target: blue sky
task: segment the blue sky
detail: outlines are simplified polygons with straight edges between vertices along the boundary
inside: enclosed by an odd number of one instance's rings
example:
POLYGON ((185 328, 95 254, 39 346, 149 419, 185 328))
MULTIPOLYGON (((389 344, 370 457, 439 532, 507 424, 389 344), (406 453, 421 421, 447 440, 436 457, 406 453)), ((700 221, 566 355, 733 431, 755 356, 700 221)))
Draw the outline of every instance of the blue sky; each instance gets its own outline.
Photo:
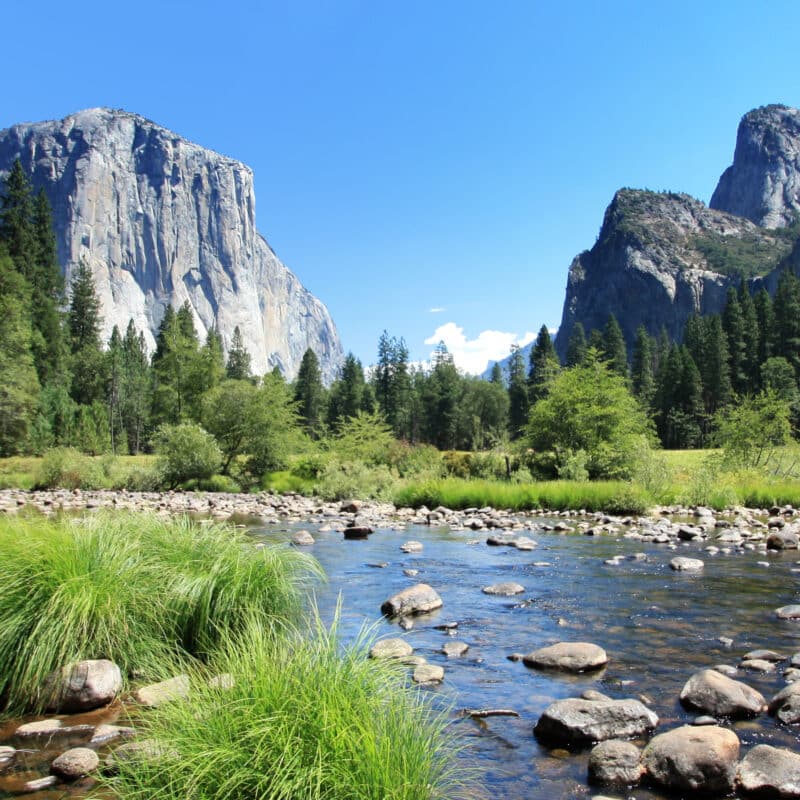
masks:
POLYGON ((79 6, 44 0, 36 4, 8 3, 3 11, 4 79, 0 96, 0 129, 16 122, 58 118, 82 108, 104 105, 138 112, 190 139, 249 164, 255 172, 258 226, 281 258, 330 309, 346 348, 371 363, 382 330, 405 338, 414 359, 424 359, 443 335, 461 366, 476 371, 487 356, 504 357, 511 342, 559 322, 569 264, 577 253, 592 246, 613 191, 622 186, 685 191, 707 202, 722 171, 731 162, 738 120, 750 108, 773 102, 800 105, 800 85, 794 36, 800 22, 798 2, 703 2, 472 2, 468 0, 292 2, 83 2, 79 6))

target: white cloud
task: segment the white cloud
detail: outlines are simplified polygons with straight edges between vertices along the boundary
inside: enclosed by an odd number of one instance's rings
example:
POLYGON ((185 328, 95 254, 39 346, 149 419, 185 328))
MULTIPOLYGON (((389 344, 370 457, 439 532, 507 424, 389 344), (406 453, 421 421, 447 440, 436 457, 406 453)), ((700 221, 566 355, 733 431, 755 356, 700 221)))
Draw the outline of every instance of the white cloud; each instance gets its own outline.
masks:
POLYGON ((442 307, 433 307, 429 309, 429 313, 434 313, 432 314, 441 313, 447 310, 445 309, 447 308, 442 307))
POLYGON ((482 331, 475 339, 467 339, 462 327, 451 321, 438 327, 430 337, 425 340, 425 345, 436 345, 442 340, 453 357, 455 365, 461 370, 470 374, 480 374, 485 370, 490 360, 500 360, 509 355, 512 344, 524 346, 535 339, 536 334, 528 331, 521 337, 514 333, 491 330, 482 331))

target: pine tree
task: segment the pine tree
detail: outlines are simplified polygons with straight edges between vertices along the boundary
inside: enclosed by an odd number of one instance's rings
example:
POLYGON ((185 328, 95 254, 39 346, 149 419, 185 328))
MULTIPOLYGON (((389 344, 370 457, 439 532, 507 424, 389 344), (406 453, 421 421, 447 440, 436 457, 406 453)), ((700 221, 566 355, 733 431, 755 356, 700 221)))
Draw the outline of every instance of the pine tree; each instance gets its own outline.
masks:
POLYGON ((800 281, 792 272, 787 270, 780 276, 773 304, 773 355, 784 357, 793 367, 796 377, 800 378, 800 281))
POLYGON ((628 377, 628 366, 626 344, 620 327, 615 316, 611 313, 603 330, 601 352, 604 360, 607 361, 611 370, 622 377, 628 377))
POLYGON ((230 347, 228 351, 228 357, 226 365, 226 374, 228 379, 237 380, 251 380, 251 357, 245 346, 241 333, 240 328, 236 326, 233 333, 230 347))
POLYGON ((758 317, 755 304, 748 287, 747 282, 743 280, 739 288, 739 300, 742 311, 743 324, 744 358, 743 364, 746 381, 745 392, 754 393, 760 388, 760 373, 759 350, 760 333, 758 317))
POLYGON ((527 423, 529 407, 524 359, 520 349, 517 345, 512 345, 511 356, 508 363, 509 426, 509 433, 512 439, 516 439, 521 436, 527 423))
POLYGON ((553 344, 546 326, 544 324, 538 333, 537 338, 530 352, 528 380, 528 391, 529 403, 532 405, 546 396, 549 383, 555 378, 560 369, 560 364, 553 344))
POLYGON ((6 179, 3 196, 0 200, 0 240, 5 244, 6 252, 11 258, 17 271, 28 281, 30 288, 34 285, 37 250, 33 221, 33 206, 31 185, 18 158, 14 163, 6 179))
POLYGON ((124 425, 122 403, 122 399, 124 368, 124 356, 122 338, 116 325, 113 328, 105 356, 106 360, 107 401, 108 407, 109 433, 112 453, 127 452, 127 443, 124 434, 124 425))
POLYGON ((121 401, 121 414, 127 438, 128 452, 138 455, 144 444, 150 411, 151 378, 149 360, 143 333, 137 331, 132 319, 130 320, 122 344, 123 359, 121 401))
POLYGON ((594 350, 596 355, 604 358, 604 340, 603 331, 599 329, 592 329, 589 334, 588 340, 587 355, 589 350, 594 350))
POLYGON ((720 316, 712 315, 704 319, 706 326, 706 342, 703 365, 700 369, 702 379, 704 400, 706 413, 711 417, 720 409, 729 403, 732 398, 732 390, 728 362, 728 347, 720 316))
POLYGON ((392 428, 396 437, 409 440, 413 438, 414 421, 416 416, 412 394, 412 383, 408 362, 408 350, 404 340, 392 337, 384 330, 379 340, 378 349, 378 359, 374 379, 374 390, 378 408, 392 428))
POLYGON ((70 349, 75 368, 73 372, 71 394, 74 400, 80 405, 90 405, 96 401, 105 401, 105 361, 100 338, 101 320, 99 299, 96 295, 92 273, 85 261, 81 261, 73 274, 70 288, 69 325, 70 349))
POLYGON ((650 413, 655 393, 654 350, 655 346, 653 341, 642 324, 637 330, 632 357, 631 375, 633 392, 645 410, 650 413))
POLYGON ((729 372, 732 390, 737 394, 742 394, 746 392, 748 387, 746 342, 745 337, 745 325, 738 294, 735 288, 730 287, 727 294, 726 303, 722 316, 722 326, 726 336, 728 355, 729 372))
POLYGON ((294 384, 294 399, 297 404, 300 417, 306 432, 314 438, 320 438, 323 418, 325 395, 318 358, 312 349, 308 348, 303 355, 297 377, 294 384))
POLYGON ((365 406, 365 394, 367 388, 362 364, 352 353, 348 353, 341 368, 340 375, 331 387, 330 392, 327 417, 328 426, 333 429, 341 422, 355 416, 360 411, 370 411, 365 406))
POLYGON ((207 331, 205 343, 200 350, 199 356, 200 374, 200 383, 199 392, 203 394, 221 383, 226 377, 226 370, 224 349, 222 339, 215 325, 212 325, 207 331))
POLYGON ((425 421, 423 435, 426 441, 433 443, 440 449, 454 449, 457 430, 457 413, 460 396, 461 381, 451 355, 443 342, 439 342, 433 356, 433 368, 425 381, 421 393, 422 408, 425 421))
POLYGON ((503 370, 499 362, 495 362, 492 367, 490 375, 490 382, 496 384, 504 384, 503 370))
POLYGON ((588 346, 583 325, 578 321, 574 325, 569 338, 567 348, 565 366, 572 367, 581 365, 585 359, 588 346))
POLYGON ((763 286, 756 295, 754 302, 758 326, 758 363, 763 364, 773 355, 774 323, 773 305, 772 298, 763 286))

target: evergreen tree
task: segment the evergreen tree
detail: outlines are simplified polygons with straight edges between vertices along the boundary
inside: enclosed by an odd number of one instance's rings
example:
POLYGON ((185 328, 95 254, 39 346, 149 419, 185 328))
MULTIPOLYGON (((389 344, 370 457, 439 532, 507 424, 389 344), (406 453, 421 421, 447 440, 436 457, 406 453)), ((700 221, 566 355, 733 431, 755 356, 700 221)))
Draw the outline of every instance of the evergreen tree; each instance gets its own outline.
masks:
POLYGON ((635 342, 632 357, 631 375, 633 392, 645 410, 650 413, 655 393, 654 353, 655 345, 643 325, 637 329, 635 342))
POLYGON ((128 453, 138 454, 144 445, 150 410, 151 379, 149 361, 144 335, 136 330, 133 320, 130 320, 122 344, 122 370, 121 415, 127 438, 128 453))
POLYGON ((746 379, 745 392, 754 393, 760 388, 760 372, 759 349, 760 334, 758 316, 755 304, 748 287, 747 282, 743 280, 739 288, 739 300, 742 311, 743 326, 744 356, 743 366, 746 379))
POLYGON ((231 341, 231 345, 228 351, 228 358, 226 366, 226 375, 228 379, 235 380, 251 380, 251 357, 244 344, 239 327, 235 326, 231 341))
POLYGON ((207 332, 205 343, 200 350, 199 356, 200 372, 199 390, 201 394, 206 392, 220 383, 226 378, 226 369, 224 349, 222 339, 215 325, 211 325, 207 332))
POLYGON ((681 449, 700 446, 702 439, 702 429, 704 418, 702 384, 699 370, 686 346, 672 345, 658 372, 655 399, 657 430, 662 443, 665 447, 681 449))
POLYGON ((379 340, 378 351, 378 362, 376 366, 374 378, 374 390, 378 408, 392 429, 396 437, 403 439, 412 439, 413 422, 416 416, 413 409, 412 382, 408 364, 408 350, 404 340, 392 337, 384 330, 379 340))
POLYGON ((512 345, 511 356, 508 363, 509 427, 509 432, 512 439, 516 439, 521 436, 527 423, 529 407, 524 359, 520 349, 517 345, 512 345))
POLYGON ((502 374, 500 381, 485 381, 478 378, 462 378, 459 403, 457 407, 456 438, 456 448, 466 450, 485 450, 503 443, 507 437, 509 398, 502 381, 502 374))
POLYGON ((362 364, 352 353, 348 353, 345 359, 338 378, 331 386, 328 407, 327 420, 329 428, 334 428, 341 422, 356 415, 360 411, 368 411, 373 410, 365 408, 366 392, 367 387, 362 364))
POLYGON ((69 326, 70 348, 73 362, 76 367, 73 372, 71 394, 74 400, 80 405, 90 405, 96 401, 105 401, 105 360, 101 344, 100 333, 101 324, 99 299, 96 294, 92 273, 85 261, 81 261, 75 270, 70 286, 69 326))
POLYGON ((604 340, 603 331, 599 329, 592 329, 589 334, 588 340, 587 355, 589 350, 594 350, 596 355, 604 358, 604 340))
POLYGON ((754 302, 758 326, 758 363, 762 364, 770 358, 773 354, 774 320, 772 298, 763 286, 756 295, 754 302))
POLYGON ((499 362, 495 362, 492 367, 490 375, 490 382, 495 384, 504 385, 503 371, 501 366, 499 362))
POLYGON ((308 434, 315 438, 320 437, 324 411, 324 390, 318 358, 312 349, 308 348, 303 355, 297 377, 294 384, 294 397, 302 424, 308 434))
POLYGON ((705 318, 706 328, 706 337, 704 357, 701 373, 706 414, 712 416, 732 400, 732 390, 728 362, 728 347, 720 316, 715 315, 705 318))
POLYGON ((610 369, 615 373, 623 377, 627 377, 628 373, 627 351, 625 341, 620 327, 615 316, 611 313, 603 330, 601 354, 604 360, 608 362, 610 369))
POLYGON ((728 365, 732 391, 739 394, 745 393, 748 388, 747 361, 747 347, 745 337, 745 324, 738 293, 734 288, 730 287, 727 294, 726 303, 722 316, 722 326, 726 337, 728 353, 728 365))
POLYGON ((6 179, 3 196, 0 200, 0 238, 17 271, 22 275, 31 287, 34 285, 37 250, 33 221, 33 206, 31 185, 18 158, 14 163, 6 179))
POLYGON ((796 377, 800 379, 800 281, 791 271, 787 270, 780 277, 776 291, 773 306, 773 355, 784 357, 793 367, 796 377))
POLYGON ((114 325, 105 356, 106 360, 107 399, 110 443, 112 453, 127 452, 127 442, 124 433, 124 425, 122 403, 122 399, 124 368, 124 355, 122 339, 117 326, 114 325))
POLYGON ((461 380, 451 355, 443 342, 439 342, 433 356, 433 367, 421 393, 422 409, 425 420, 423 435, 425 440, 435 445, 440 449, 454 449, 457 431, 457 414, 460 398, 461 380))
POLYGON ((576 322, 572 329, 568 343, 566 355, 566 367, 572 367, 580 365, 584 362, 588 348, 588 344, 586 338, 584 328, 581 322, 576 322))
POLYGON ((528 380, 528 391, 529 403, 532 405, 546 396, 548 386, 558 373, 560 369, 560 364, 553 344, 546 326, 544 324, 538 333, 537 338, 530 352, 528 380))
POLYGON ((32 331, 29 288, 23 276, 15 268, 14 263, 0 246, 0 376, 0 456, 12 455, 23 450, 36 409, 39 390, 39 385, 31 351, 32 331))

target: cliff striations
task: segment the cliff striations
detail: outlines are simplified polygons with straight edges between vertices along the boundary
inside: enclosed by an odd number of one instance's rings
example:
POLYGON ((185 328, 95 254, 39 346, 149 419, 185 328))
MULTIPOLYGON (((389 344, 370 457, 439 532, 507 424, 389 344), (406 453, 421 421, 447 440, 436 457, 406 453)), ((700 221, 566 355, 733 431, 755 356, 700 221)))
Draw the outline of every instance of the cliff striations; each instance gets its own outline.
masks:
POLYGON ((335 326, 327 310, 280 261, 255 226, 255 202, 252 172, 247 166, 192 143, 138 115, 110 109, 88 109, 58 121, 16 125, 0 132, 0 173, 6 172, 18 157, 36 189, 43 187, 52 205, 60 261, 67 277, 82 258, 90 265, 101 302, 106 337, 115 324, 123 331, 131 317, 151 346, 166 306, 190 303, 200 337, 215 324, 228 347, 235 327, 239 326, 257 374, 278 365, 288 377, 293 377, 308 346, 318 354, 325 379, 331 380, 343 354, 335 326))

